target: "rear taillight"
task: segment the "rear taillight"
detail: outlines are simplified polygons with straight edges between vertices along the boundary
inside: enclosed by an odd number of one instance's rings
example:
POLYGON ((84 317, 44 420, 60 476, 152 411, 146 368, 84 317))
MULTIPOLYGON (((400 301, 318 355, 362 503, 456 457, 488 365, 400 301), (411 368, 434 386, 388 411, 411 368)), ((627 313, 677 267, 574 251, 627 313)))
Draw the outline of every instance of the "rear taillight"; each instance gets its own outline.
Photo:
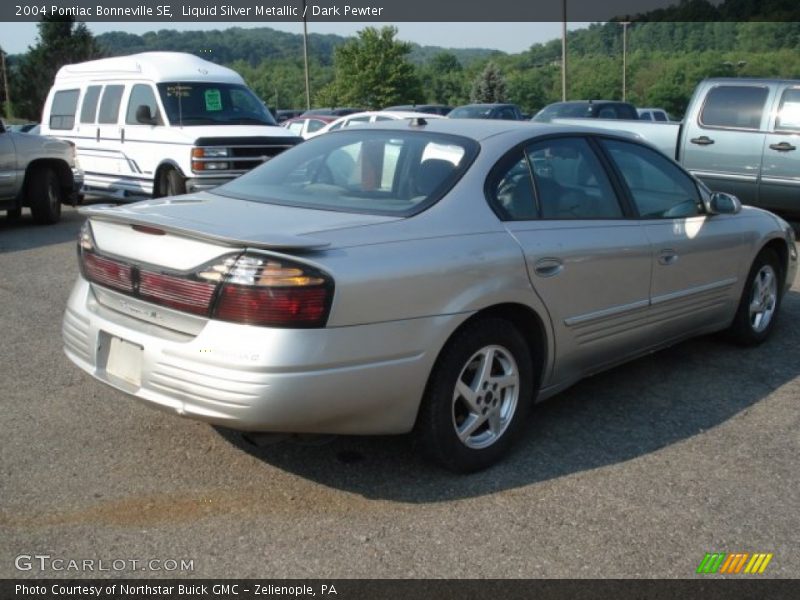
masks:
POLYGON ((167 273, 98 254, 88 220, 81 230, 78 247, 82 274, 90 282, 113 289, 149 302, 177 310, 230 322, 261 326, 289 328, 313 328, 325 326, 332 301, 334 288, 332 279, 326 274, 309 266, 266 254, 248 253, 224 256, 190 273, 167 273))
POLYGON ((323 327, 327 320, 333 293, 333 282, 327 275, 310 267, 265 255, 243 254, 236 262, 227 274, 212 316, 221 320, 262 326, 308 328, 323 327))

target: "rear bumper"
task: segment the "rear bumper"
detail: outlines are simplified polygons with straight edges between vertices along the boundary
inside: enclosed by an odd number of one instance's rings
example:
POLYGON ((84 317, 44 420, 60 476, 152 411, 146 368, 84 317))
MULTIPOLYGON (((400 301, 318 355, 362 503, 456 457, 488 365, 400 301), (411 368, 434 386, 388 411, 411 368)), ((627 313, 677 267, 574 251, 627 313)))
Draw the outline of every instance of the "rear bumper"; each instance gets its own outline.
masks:
POLYGON ((296 330, 253 327, 208 320, 197 336, 176 333, 99 305, 89 284, 79 277, 69 300, 62 327, 65 354, 90 375, 159 409, 182 416, 240 430, 279 432, 354 434, 396 434, 412 429, 427 379, 441 344, 466 315, 460 315, 327 329, 296 330), (111 341, 115 337, 141 348, 139 380, 131 383, 108 372, 111 341))

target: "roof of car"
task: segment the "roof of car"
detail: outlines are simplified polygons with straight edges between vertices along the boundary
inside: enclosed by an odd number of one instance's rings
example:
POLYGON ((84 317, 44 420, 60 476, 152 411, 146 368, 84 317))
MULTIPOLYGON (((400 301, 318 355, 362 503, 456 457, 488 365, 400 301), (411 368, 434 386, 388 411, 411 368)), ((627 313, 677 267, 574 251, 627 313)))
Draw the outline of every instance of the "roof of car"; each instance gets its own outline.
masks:
POLYGON ((499 135, 517 135, 521 140, 536 135, 541 135, 575 133, 592 133, 638 139, 634 133, 620 132, 586 126, 568 125, 522 121, 477 119, 457 119, 435 118, 428 120, 431 115, 423 115, 424 124, 420 124, 416 121, 385 121, 371 125, 372 129, 422 130, 439 133, 463 136, 480 142, 499 135))

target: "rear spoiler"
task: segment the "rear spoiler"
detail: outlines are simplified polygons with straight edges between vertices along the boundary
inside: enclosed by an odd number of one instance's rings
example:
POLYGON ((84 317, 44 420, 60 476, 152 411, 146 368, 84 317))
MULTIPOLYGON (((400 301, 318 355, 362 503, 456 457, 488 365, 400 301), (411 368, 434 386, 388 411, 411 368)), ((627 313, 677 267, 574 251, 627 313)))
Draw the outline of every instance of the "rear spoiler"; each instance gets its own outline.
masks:
POLYGON ((263 249, 303 251, 317 250, 329 246, 330 242, 304 236, 285 235, 272 233, 253 233, 243 237, 235 238, 225 236, 211 231, 209 226, 201 223, 193 223, 193 228, 189 228, 178 221, 165 216, 149 215, 145 218, 123 207, 112 204, 98 204, 79 208, 79 213, 91 219, 131 225, 138 225, 158 228, 165 232, 190 238, 238 248, 247 247, 263 249))

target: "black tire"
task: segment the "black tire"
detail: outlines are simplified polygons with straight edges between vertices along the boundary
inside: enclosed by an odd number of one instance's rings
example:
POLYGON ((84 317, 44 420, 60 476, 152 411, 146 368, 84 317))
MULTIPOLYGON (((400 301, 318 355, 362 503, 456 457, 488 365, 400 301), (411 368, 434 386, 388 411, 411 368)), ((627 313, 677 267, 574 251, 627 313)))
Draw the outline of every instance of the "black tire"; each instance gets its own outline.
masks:
POLYGON ((783 278, 780 263, 776 254, 771 249, 764 249, 755 259, 748 275, 734 320, 728 331, 729 337, 738 344, 748 346, 755 346, 765 341, 773 331, 781 303, 783 278))
POLYGON ((50 167, 40 167, 30 173, 27 188, 28 200, 34 221, 38 224, 53 224, 59 221, 61 214, 61 207, 63 196, 56 173, 50 167))
POLYGON ((415 435, 420 446, 430 458, 448 470, 460 473, 474 472, 491 466, 506 453, 524 428, 534 395, 531 350, 523 335, 508 321, 498 318, 488 318, 469 325, 457 332, 444 348, 430 376, 415 428, 415 435), (490 362, 489 377, 483 378, 480 371, 488 358, 490 362), (498 377, 503 376, 506 383, 513 380, 516 372, 516 383, 503 388, 498 377))
POLYGON ((186 193, 186 182, 184 177, 175 168, 168 168, 160 172, 157 184, 157 193, 154 197, 161 197, 182 195, 186 193))
POLYGON ((17 208, 8 209, 6 212, 6 216, 8 220, 17 220, 21 218, 22 214, 22 207, 15 207, 17 208))

